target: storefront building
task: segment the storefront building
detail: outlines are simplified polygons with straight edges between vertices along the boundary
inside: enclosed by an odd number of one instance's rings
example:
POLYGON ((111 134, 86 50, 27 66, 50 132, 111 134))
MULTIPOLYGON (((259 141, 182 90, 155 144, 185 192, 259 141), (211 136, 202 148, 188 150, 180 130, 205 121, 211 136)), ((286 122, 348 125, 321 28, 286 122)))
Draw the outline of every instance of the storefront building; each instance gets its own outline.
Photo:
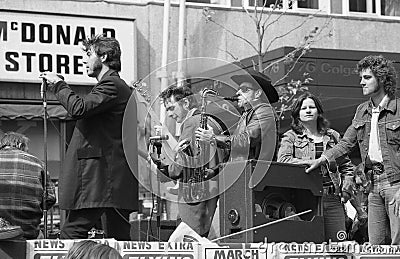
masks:
MULTIPOLYGON (((162 57, 164 1, 126 0, 78 0, 74 1, 58 0, 39 0, 35 1, 13 0, 0 0, 0 133, 12 130, 26 134, 31 139, 30 151, 43 160, 43 107, 40 89, 39 72, 49 70, 62 74, 75 91, 84 95, 96 82, 87 76, 82 62, 83 54, 78 42, 93 34, 103 33, 115 37, 121 42, 122 56, 122 66, 121 77, 129 84, 150 74, 146 87, 152 102, 160 91, 160 78, 153 72, 160 69, 162 57)), ((273 39, 269 48, 270 54, 265 57, 266 62, 286 53, 282 47, 296 47, 314 27, 324 27, 331 33, 312 44, 315 51, 304 57, 290 76, 295 79, 302 73, 301 69, 309 69, 315 80, 310 86, 311 91, 322 93, 327 105, 327 114, 333 125, 340 123, 339 131, 343 130, 356 103, 361 103, 361 90, 357 88, 359 76, 353 73, 356 61, 370 53, 388 53, 389 58, 399 61, 400 41, 400 26, 400 2, 393 0, 310 0, 294 2, 283 0, 278 2, 280 8, 271 13, 271 20, 278 19, 268 30, 266 44, 273 39), (336 107, 337 101, 342 99, 341 93, 345 92, 355 98, 344 103, 349 106, 336 107), (303 25, 283 37, 279 37, 304 21, 303 25)), ((242 6, 252 15, 255 1, 219 0, 186 2, 184 22, 183 58, 195 58, 202 57, 231 62, 242 60, 251 65, 249 58, 257 54, 244 41, 232 35, 229 30, 256 44, 257 40, 254 24, 242 6), (227 29, 205 20, 203 12, 206 7, 212 10, 213 19, 227 29)), ((48 99, 48 152, 49 170, 53 178, 57 179, 74 122, 69 120, 65 111, 50 93, 48 99)), ((172 1, 170 7, 167 63, 174 62, 178 59, 179 1, 172 1)), ((174 82, 178 67, 168 66, 166 73, 169 83, 174 82)), ((184 71, 188 64, 183 62, 183 72, 187 78, 192 76, 184 71)), ((265 5, 268 9, 275 1, 267 0, 265 5)), ((159 103, 155 102, 154 109, 159 111, 159 103)), ((257 0, 258 7, 264 3, 257 0)), ((278 76, 270 75, 275 81, 278 76)))

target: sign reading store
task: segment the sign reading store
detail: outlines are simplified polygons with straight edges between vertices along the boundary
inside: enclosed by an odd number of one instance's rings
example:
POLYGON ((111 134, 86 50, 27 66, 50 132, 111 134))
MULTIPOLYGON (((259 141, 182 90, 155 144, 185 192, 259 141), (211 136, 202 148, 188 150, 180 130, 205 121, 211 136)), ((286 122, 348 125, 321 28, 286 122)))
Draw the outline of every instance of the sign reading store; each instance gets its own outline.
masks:
POLYGON ((122 53, 121 57, 122 65, 121 77, 128 82, 135 80, 136 76, 136 27, 134 19, 109 18, 90 16, 85 16, 12 11, 8 10, 0 10, 0 81, 38 82, 40 71, 52 71, 64 75, 66 82, 73 84, 92 84, 96 80, 87 76, 83 60, 82 41, 91 35, 103 34, 110 37, 114 37, 120 42, 122 53))

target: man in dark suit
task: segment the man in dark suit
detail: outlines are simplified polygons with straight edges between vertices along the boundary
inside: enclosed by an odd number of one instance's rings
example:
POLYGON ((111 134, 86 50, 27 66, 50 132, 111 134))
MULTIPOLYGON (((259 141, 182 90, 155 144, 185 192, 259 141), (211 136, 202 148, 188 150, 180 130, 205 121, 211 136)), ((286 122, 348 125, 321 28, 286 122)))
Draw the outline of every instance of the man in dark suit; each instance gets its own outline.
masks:
POLYGON ((116 39, 99 35, 83 41, 86 57, 84 61, 88 76, 96 78, 98 82, 86 97, 77 96, 66 82, 60 79, 55 73, 47 72, 42 73, 40 77, 46 80, 50 90, 65 108, 70 116, 77 121, 67 152, 62 173, 59 180, 59 201, 61 209, 67 210, 67 216, 61 230, 61 238, 67 239, 88 238, 88 232, 101 218, 106 237, 121 240, 129 240, 130 225, 128 220, 130 211, 137 210, 138 204, 138 182, 130 170, 123 151, 122 138, 122 126, 124 111, 131 94, 129 86, 120 78, 118 73, 121 69, 121 52, 119 43, 116 39))

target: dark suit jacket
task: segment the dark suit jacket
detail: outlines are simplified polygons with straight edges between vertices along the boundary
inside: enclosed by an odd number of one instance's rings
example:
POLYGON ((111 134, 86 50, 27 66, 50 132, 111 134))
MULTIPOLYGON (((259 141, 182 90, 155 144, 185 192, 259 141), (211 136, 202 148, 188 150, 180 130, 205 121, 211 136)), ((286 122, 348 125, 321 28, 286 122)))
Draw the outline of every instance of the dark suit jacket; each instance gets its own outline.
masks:
MULTIPOLYGON (((196 204, 187 204, 183 198, 183 182, 180 183, 178 197, 179 202, 178 205, 179 215, 182 221, 184 222, 200 235, 204 235, 205 233, 209 232, 211 224, 215 211, 218 197, 217 194, 218 190, 217 189, 218 184, 215 180, 209 180, 208 187, 210 193, 208 198, 204 196, 204 201, 196 204)), ((181 134, 178 141, 179 142, 185 139, 191 139, 190 146, 193 154, 196 158, 198 155, 198 149, 196 146, 196 140, 194 132, 200 125, 201 116, 199 110, 192 110, 191 113, 181 126, 181 134)), ((183 174, 188 174, 192 171, 196 164, 194 159, 183 152, 179 152, 175 159, 175 163, 171 164, 168 168, 171 178, 183 178, 183 174)), ((209 162, 210 168, 214 167, 219 163, 223 156, 221 150, 216 150, 216 154, 211 159, 207 158, 205 161, 209 162)), ((210 116, 208 119, 208 123, 214 130, 215 134, 221 134, 222 129, 210 116)), ((210 148, 210 144, 206 143, 200 153, 200 156, 209 153, 205 150, 210 148)), ((206 195, 208 193, 204 190, 206 195)))
POLYGON ((59 180, 59 202, 62 209, 74 209, 104 207, 111 207, 136 210, 138 202, 138 183, 128 165, 124 154, 122 142, 122 127, 124 111, 131 94, 131 90, 125 82, 121 79, 116 71, 109 69, 86 97, 77 96, 64 81, 58 82, 53 89, 56 97, 66 109, 69 115, 77 120, 71 141, 68 147, 62 173, 59 180))

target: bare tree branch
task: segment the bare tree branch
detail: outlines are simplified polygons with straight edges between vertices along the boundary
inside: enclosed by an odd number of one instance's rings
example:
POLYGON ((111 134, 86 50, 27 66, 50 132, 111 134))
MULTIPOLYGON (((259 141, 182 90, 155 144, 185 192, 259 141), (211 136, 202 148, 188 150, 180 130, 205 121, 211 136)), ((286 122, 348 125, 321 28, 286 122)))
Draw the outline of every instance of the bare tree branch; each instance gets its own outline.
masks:
POLYGON ((257 47, 251 42, 242 36, 239 35, 235 33, 229 29, 224 26, 213 20, 208 20, 218 26, 229 33, 233 36, 245 42, 257 52, 258 52, 257 47))
POLYGON ((266 31, 268 28, 269 27, 275 23, 278 22, 281 17, 285 14, 286 14, 286 10, 285 10, 281 12, 275 20, 267 24, 267 22, 270 18, 272 15, 272 11, 270 14, 265 20, 263 24, 263 25, 266 31))
POLYGON ((295 48, 295 49, 284 56, 267 65, 263 70, 264 71, 268 70, 270 68, 276 64, 278 64, 284 61, 285 60, 287 60, 290 56, 294 56, 295 53, 299 51, 299 48, 295 48))
POLYGON ((224 49, 218 48, 217 49, 224 52, 230 56, 231 56, 232 59, 236 61, 234 62, 238 62, 242 67, 245 67, 245 65, 240 61, 238 57, 237 57, 232 53, 224 49))
POLYGON ((274 84, 275 85, 277 85, 282 81, 287 78, 290 73, 294 70, 295 66, 295 64, 297 64, 300 58, 306 54, 306 52, 304 49, 299 56, 298 56, 294 62, 294 65, 292 66, 291 67, 282 78, 278 79, 274 84))
MULTIPOLYGON (((315 36, 311 37, 306 36, 307 40, 299 46, 295 48, 295 49, 288 53, 284 56, 267 65, 263 70, 264 71, 268 70, 270 68, 276 64, 277 64, 286 60, 290 57, 294 57, 296 53, 300 51, 301 49, 305 49, 307 50, 309 49, 311 44, 317 42, 323 38, 321 35, 324 30, 324 29, 328 28, 330 21, 331 23, 332 18, 329 18, 324 24, 315 34, 315 36), (317 37, 320 36, 322 37, 317 37)), ((331 29, 327 34, 328 37, 330 37, 332 33, 331 34, 331 29)))
POLYGON ((300 28, 309 20, 313 19, 314 17, 312 14, 305 19, 298 25, 294 27, 285 33, 278 36, 277 36, 270 41, 266 48, 264 52, 267 52, 272 44, 277 40, 286 36, 296 30, 300 28))
MULTIPOLYGON (((256 23, 257 19, 247 10, 248 9, 244 7, 244 3, 243 5, 242 3, 242 10, 244 10, 251 20, 255 23, 256 23)), ((243 3, 243 1, 241 2, 243 3)))

